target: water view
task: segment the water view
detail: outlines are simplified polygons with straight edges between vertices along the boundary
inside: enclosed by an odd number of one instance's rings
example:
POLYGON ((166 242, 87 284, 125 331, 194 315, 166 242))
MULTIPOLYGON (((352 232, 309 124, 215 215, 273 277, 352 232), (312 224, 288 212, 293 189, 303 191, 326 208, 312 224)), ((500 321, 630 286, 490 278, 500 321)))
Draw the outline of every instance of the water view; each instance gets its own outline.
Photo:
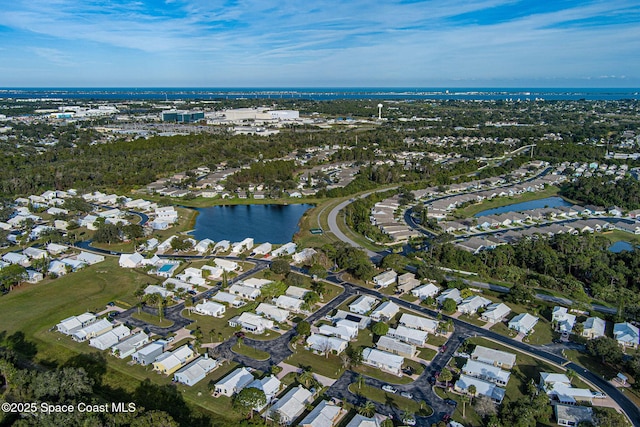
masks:
POLYGON ((217 206, 197 209, 199 214, 196 220, 195 228, 192 234, 195 239, 200 240, 208 238, 217 242, 221 240, 239 241, 247 237, 252 237, 256 243, 261 242, 268 242, 276 244, 281 244, 289 242, 298 230, 298 224, 301 217, 312 205, 308 204, 272 205, 239 205, 217 206))
POLYGON ((616 253, 618 253, 624 251, 632 251, 634 250, 634 246, 629 242, 623 241, 618 241, 614 243, 607 249, 611 252, 616 253))
POLYGON ((482 211, 474 215, 476 217, 502 213, 523 211, 533 209, 549 207, 552 208, 563 206, 572 206, 572 203, 568 202, 562 198, 557 196, 554 196, 541 199, 518 203, 508 205, 482 211))

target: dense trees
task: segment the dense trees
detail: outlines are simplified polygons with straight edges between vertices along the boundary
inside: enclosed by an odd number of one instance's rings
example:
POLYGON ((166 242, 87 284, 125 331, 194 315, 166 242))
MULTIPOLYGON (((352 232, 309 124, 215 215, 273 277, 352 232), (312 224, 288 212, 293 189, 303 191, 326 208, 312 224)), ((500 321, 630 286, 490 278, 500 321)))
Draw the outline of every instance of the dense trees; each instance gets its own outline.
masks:
POLYGON ((573 200, 577 200, 586 204, 593 204, 607 208, 614 205, 625 210, 631 210, 640 209, 640 181, 630 178, 614 181, 606 177, 592 177, 586 178, 582 177, 575 181, 565 184, 562 188, 561 194, 573 200))

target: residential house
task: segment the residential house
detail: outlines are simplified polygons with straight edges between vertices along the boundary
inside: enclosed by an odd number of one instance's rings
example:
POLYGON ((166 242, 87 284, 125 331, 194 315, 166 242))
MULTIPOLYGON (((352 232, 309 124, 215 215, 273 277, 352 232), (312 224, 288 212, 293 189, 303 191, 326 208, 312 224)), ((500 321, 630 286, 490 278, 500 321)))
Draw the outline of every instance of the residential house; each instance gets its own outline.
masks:
POLYGON ((471 385, 475 386, 476 390, 476 395, 481 395, 486 396, 496 403, 500 404, 504 398, 506 392, 505 389, 498 387, 496 384, 463 374, 462 374, 453 386, 455 390, 461 393, 468 393, 471 385))
POLYGON ((46 250, 52 255, 58 255, 65 252, 69 249, 69 247, 64 245, 60 245, 55 243, 50 243, 46 246, 46 250))
POLYGON ((303 288, 295 286, 290 286, 285 290, 285 295, 302 300, 307 293, 311 292, 310 290, 303 288))
POLYGON ((427 332, 432 334, 436 334, 439 324, 436 320, 413 315, 407 313, 403 313, 399 321, 400 325, 406 326, 405 327, 427 332))
POLYGON ((298 264, 308 262, 310 262, 315 254, 318 252, 313 249, 314 248, 306 248, 301 251, 297 253, 294 253, 292 257, 294 263, 298 264))
POLYGON ((240 242, 234 243, 232 246, 232 253, 241 253, 247 250, 251 250, 253 248, 254 244, 254 239, 252 238, 246 238, 240 242))
POLYGON ((374 417, 366 417, 360 414, 356 414, 351 420, 345 427, 380 427, 384 418, 379 414, 375 414, 374 417))
POLYGON ((228 260, 219 258, 215 258, 217 259, 214 259, 214 263, 219 267, 223 269, 224 271, 229 272, 235 271, 239 269, 239 264, 233 261, 228 260))
POLYGON ((635 326, 628 322, 618 323, 614 324, 614 337, 618 342, 618 344, 624 347, 628 347, 637 348, 639 343, 639 329, 635 326))
POLYGON ((418 287, 411 290, 412 295, 419 298, 423 300, 427 298, 433 297, 439 293, 440 289, 435 284, 431 283, 426 284, 418 287))
POLYGON ((349 341, 356 338, 359 330, 357 326, 355 327, 346 322, 350 321, 341 320, 333 326, 329 325, 321 325, 318 330, 320 334, 330 336, 334 336, 346 341, 349 341))
POLYGON ((90 323, 77 330, 72 333, 72 338, 79 342, 83 342, 87 340, 102 334, 112 329, 114 326, 112 323, 105 319, 101 319, 95 322, 90 323))
POLYGON ((166 289, 166 288, 160 286, 154 285, 148 285, 144 290, 145 295, 155 294, 159 294, 162 298, 168 298, 172 297, 175 293, 166 289))
POLYGON ((78 256, 77 254, 76 259, 88 265, 93 265, 104 261, 105 257, 104 256, 91 253, 82 251, 78 256))
POLYGON ((338 310, 336 314, 333 316, 332 320, 335 322, 341 320, 348 320, 358 325, 358 330, 363 330, 367 328, 371 322, 371 318, 367 316, 362 315, 358 315, 353 313, 342 310, 338 310))
POLYGON ((237 295, 245 299, 251 300, 255 300, 261 293, 259 289, 254 288, 247 286, 237 284, 233 284, 228 289, 229 293, 237 295))
POLYGON ((387 335, 405 342, 422 347, 424 346, 428 336, 427 332, 398 325, 397 328, 389 328, 387 335))
POLYGON ((540 377, 539 388, 547 393, 550 398, 563 404, 574 405, 579 401, 592 403, 593 393, 588 389, 576 388, 572 387, 570 379, 564 374, 541 372, 540 377))
POLYGON ((241 306, 245 304, 243 300, 237 296, 227 292, 219 291, 211 297, 212 300, 224 303, 228 305, 236 308, 241 306))
POLYGON ((460 304, 457 309, 460 312, 464 314, 468 314, 477 313, 478 309, 482 308, 491 304, 491 301, 489 299, 479 296, 475 295, 464 299, 460 304))
POLYGON ((138 268, 142 266, 144 262, 144 257, 140 254, 136 252, 130 254, 121 254, 119 260, 119 266, 122 268, 138 268))
POLYGON ((397 277, 398 284, 397 285, 397 290, 401 292, 409 292, 415 289, 420 286, 420 280, 416 279, 414 273, 407 272, 397 277))
POLYGON ((96 317, 93 313, 87 312, 78 316, 73 316, 65 319, 56 325, 57 331, 62 333, 66 335, 71 335, 75 332, 83 327, 88 325, 96 321, 96 317))
POLYGON ((298 312, 302 311, 302 306, 304 303, 304 301, 296 298, 291 297, 287 295, 281 295, 274 300, 276 306, 283 309, 298 312))
POLYGON ((376 321, 380 321, 387 322, 392 319, 400 310, 398 305, 391 301, 385 301, 372 312, 370 317, 376 321))
POLYGON ((29 258, 25 255, 18 253, 12 252, 8 252, 2 256, 2 260, 8 263, 21 266, 26 267, 30 266, 30 262, 29 258))
POLYGON ((196 355, 190 347, 185 344, 177 349, 161 354, 153 363, 153 370, 169 376, 191 361, 196 355))
POLYGON ((214 248, 215 244, 216 243, 212 240, 207 238, 200 241, 195 245, 194 249, 201 255, 206 253, 214 248))
POLYGON ((89 345, 100 350, 105 350, 113 346, 117 343, 124 338, 129 336, 131 332, 127 326, 123 325, 119 325, 105 332, 90 339, 89 345))
POLYGON ((149 336, 145 332, 141 331, 137 333, 128 337, 112 347, 112 354, 118 358, 123 359, 133 354, 138 350, 145 345, 149 343, 149 336))
POLYGON ((251 372, 244 367, 242 367, 235 370, 214 385, 214 397, 222 395, 230 397, 239 392, 255 380, 251 372))
POLYGON ((346 412, 339 406, 335 405, 332 401, 322 400, 299 424, 300 427, 329 427, 337 425, 338 421, 346 412))
POLYGON ((395 283, 398 276, 396 272, 392 270, 388 270, 372 278, 376 286, 380 287, 385 288, 390 285, 395 283))
POLYGON ((447 289, 440 294, 436 299, 437 303, 440 305, 442 305, 446 299, 450 299, 455 300, 456 304, 460 304, 461 301, 462 303, 462 298, 460 292, 460 290, 456 288, 449 288, 451 289, 447 289))
POLYGON ((44 275, 40 272, 32 269, 27 269, 26 272, 26 276, 25 281, 28 283, 34 284, 39 282, 43 280, 44 279, 44 275))
POLYGON ((563 426, 578 426, 581 422, 593 423, 593 408, 586 406, 580 406, 556 404, 554 406, 554 410, 558 425, 563 426))
POLYGON ((394 354, 409 358, 413 357, 417 354, 417 350, 415 345, 404 342, 389 336, 381 336, 376 344, 376 348, 394 354))
POLYGON ((606 320, 596 317, 590 317, 583 323, 583 329, 582 336, 590 339, 594 339, 605 335, 606 320))
POLYGON ((486 322, 495 323, 500 322, 505 319, 507 315, 512 311, 506 304, 502 303, 494 303, 487 306, 486 310, 481 314, 481 320, 486 322))
POLYGON ((334 336, 329 336, 321 334, 311 334, 306 341, 307 348, 319 354, 324 355, 328 352, 331 352, 336 354, 340 354, 348 347, 348 341, 334 336))
POLYGON ((361 296, 354 302, 349 305, 349 310, 352 312, 363 315, 370 311, 377 304, 378 300, 373 297, 365 295, 361 296))
POLYGON ((276 249, 271 252, 273 258, 279 257, 281 256, 292 255, 296 250, 297 246, 294 242, 289 242, 285 244, 276 249))
POLYGON ((241 327, 242 330, 256 334, 260 334, 264 333, 266 329, 272 329, 274 325, 273 321, 264 318, 256 314, 247 312, 243 312, 238 316, 232 318, 228 322, 231 327, 241 327))
POLYGON ((310 404, 313 400, 313 394, 309 391, 300 385, 293 388, 288 392, 269 408, 265 415, 267 419, 273 419, 273 413, 279 413, 279 423, 286 425, 291 425, 305 410, 308 404, 310 404))
POLYGON ((131 360, 143 366, 151 365, 164 351, 168 347, 168 342, 164 340, 157 340, 133 353, 131 360))
POLYGON ((244 286, 247 286, 252 287, 257 289, 261 289, 262 287, 271 283, 273 283, 273 281, 265 279, 252 278, 248 278, 241 282, 244 286))
POLYGON ((266 303, 260 303, 256 309, 256 313, 263 316, 276 322, 285 322, 291 313, 288 310, 282 309, 274 305, 266 303))
POLYGON ((33 247, 27 247, 22 251, 23 255, 25 255, 32 259, 44 259, 48 257, 48 252, 45 250, 40 249, 33 247))
POLYGON ((253 255, 267 255, 272 249, 272 244, 267 242, 261 244, 253 249, 253 255))
POLYGON ((461 371, 466 375, 477 378, 494 383, 497 385, 505 387, 509 381, 510 373, 501 369, 500 367, 483 363, 472 359, 468 359, 461 371))
POLYGON ((260 379, 256 379, 245 387, 248 388, 255 388, 262 391, 265 395, 266 401, 264 405, 252 408, 256 411, 260 411, 266 407, 280 391, 282 384, 274 375, 269 375, 271 376, 266 376, 260 379))
POLYGON ((218 367, 218 362, 214 359, 208 358, 206 352, 204 356, 200 357, 178 371, 174 375, 174 381, 188 386, 192 386, 205 378, 207 374, 218 367))
POLYGON ((201 286, 206 285, 207 281, 203 277, 203 270, 197 268, 191 267, 187 267, 183 272, 175 277, 180 280, 196 286, 201 286))
POLYGON ((575 325, 576 316, 572 314, 568 313, 567 307, 555 306, 552 312, 552 322, 556 322, 556 327, 558 331, 565 334, 569 334, 573 329, 574 323, 575 325))
POLYGON ((228 251, 230 249, 231 243, 229 240, 222 240, 215 244, 213 251, 215 253, 228 251))
POLYGON ((538 318, 527 313, 523 313, 516 316, 509 321, 508 327, 515 330, 519 333, 525 334, 525 335, 529 334, 537 323, 539 319, 538 318))
POLYGON ((477 344, 470 357, 473 360, 505 369, 512 369, 516 362, 516 355, 514 354, 489 348, 478 345, 477 344))
POLYGON ((223 317, 226 310, 226 307, 223 305, 215 302, 203 300, 202 302, 194 306, 194 311, 199 314, 216 317, 223 317))
POLYGON ((398 376, 401 376, 401 370, 404 359, 402 356, 396 355, 383 351, 371 348, 365 348, 362 353, 363 359, 363 363, 380 369, 398 376))

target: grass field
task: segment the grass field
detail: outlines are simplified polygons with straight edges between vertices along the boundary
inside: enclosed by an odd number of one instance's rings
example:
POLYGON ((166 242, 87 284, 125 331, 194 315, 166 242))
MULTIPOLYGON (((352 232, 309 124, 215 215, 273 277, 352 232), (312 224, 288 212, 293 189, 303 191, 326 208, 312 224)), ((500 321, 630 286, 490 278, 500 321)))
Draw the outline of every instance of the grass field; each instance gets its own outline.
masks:
POLYGON ((142 311, 142 312, 133 314, 132 317, 157 326, 164 327, 168 327, 173 326, 174 322, 170 320, 164 318, 160 319, 157 315, 153 315, 142 311))
POLYGON ((364 396, 366 399, 377 402, 390 405, 401 410, 406 413, 420 414, 422 416, 430 416, 433 412, 432 408, 423 402, 421 403, 414 400, 403 397, 398 394, 389 393, 377 388, 372 387, 365 384, 360 387, 357 383, 351 383, 348 388, 351 393, 364 396))
POLYGON ((244 344, 241 345, 237 343, 231 348, 233 352, 244 355, 253 359, 261 361, 268 360, 270 356, 269 353, 259 350, 254 347, 244 344))

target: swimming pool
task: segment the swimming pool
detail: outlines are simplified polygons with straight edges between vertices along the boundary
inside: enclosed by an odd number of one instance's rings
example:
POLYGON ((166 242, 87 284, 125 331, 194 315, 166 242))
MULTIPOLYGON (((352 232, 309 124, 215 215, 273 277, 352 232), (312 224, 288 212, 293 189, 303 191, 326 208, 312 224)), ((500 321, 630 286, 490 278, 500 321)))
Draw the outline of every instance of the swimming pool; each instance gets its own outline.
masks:
POLYGON ((166 273, 172 270, 175 266, 174 264, 163 264, 158 270, 158 272, 166 273))

